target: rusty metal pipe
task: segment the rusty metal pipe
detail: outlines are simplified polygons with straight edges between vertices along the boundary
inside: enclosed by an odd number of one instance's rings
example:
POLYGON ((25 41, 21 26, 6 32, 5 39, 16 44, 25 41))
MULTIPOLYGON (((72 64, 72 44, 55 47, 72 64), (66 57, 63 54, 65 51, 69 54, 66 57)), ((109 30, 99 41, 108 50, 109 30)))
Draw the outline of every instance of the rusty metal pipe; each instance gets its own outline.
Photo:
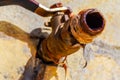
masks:
POLYGON ((65 57, 75 52, 81 47, 86 44, 92 42, 92 41, 94 37, 102 32, 105 26, 105 22, 104 18, 100 12, 95 9, 89 9, 81 11, 78 15, 74 15, 72 16, 67 20, 63 22, 62 23, 62 19, 65 17, 62 15, 57 14, 59 13, 54 14, 57 16, 53 16, 51 20, 52 33, 49 36, 49 37, 42 41, 40 48, 38 52, 40 52, 39 54, 43 59, 43 60, 47 62, 51 61, 55 63, 58 63, 60 58, 65 57), (55 28, 55 29, 52 28, 56 27, 55 28))
POLYGON ((76 16, 75 15, 72 19, 71 17, 71 24, 72 28, 71 26, 72 31, 71 31, 73 35, 78 41, 79 43, 84 44, 91 42, 94 37, 99 34, 104 30, 105 24, 105 20, 103 16, 98 10, 94 9, 86 9, 88 10, 84 10, 80 12, 79 13, 76 18, 76 16), (76 26, 73 25, 76 24, 76 26))
POLYGON ((81 16, 80 21, 81 25, 85 26, 82 28, 87 32, 92 35, 94 35, 103 31, 105 24, 105 20, 102 15, 98 10, 94 9, 87 9, 89 10, 85 10, 79 13, 78 15, 81 16))
POLYGON ((74 15, 72 16, 68 15, 72 12, 71 11, 68 7, 64 7, 60 4, 51 6, 51 8, 48 8, 42 5, 34 0, 1 0, 0 2, 0 6, 7 5, 19 5, 24 7, 25 8, 37 13, 38 14, 45 17, 50 16, 52 16, 51 20, 50 25, 52 28, 52 32, 49 36, 49 37, 42 41, 40 48, 38 52, 41 57, 44 61, 48 62, 51 61, 55 63, 59 63, 58 62, 61 57, 64 57, 73 53, 77 51, 82 45, 92 42, 92 41, 94 37, 102 32, 105 26, 105 20, 101 13, 95 9, 89 9, 81 11, 78 15, 74 15), (66 14, 65 14, 68 10, 70 13, 66 14), (67 16, 67 19, 64 17, 67 16))

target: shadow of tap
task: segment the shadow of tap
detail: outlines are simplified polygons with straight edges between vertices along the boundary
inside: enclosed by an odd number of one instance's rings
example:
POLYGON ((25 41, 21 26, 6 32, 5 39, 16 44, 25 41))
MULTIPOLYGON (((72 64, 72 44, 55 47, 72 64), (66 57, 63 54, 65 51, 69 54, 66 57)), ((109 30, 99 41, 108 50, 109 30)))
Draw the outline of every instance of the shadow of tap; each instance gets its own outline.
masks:
POLYGON ((9 36, 24 42, 27 43, 29 48, 30 48, 32 56, 28 61, 25 66, 25 70, 23 74, 21 76, 19 80, 48 80, 56 74, 56 69, 58 68, 54 65, 50 65, 49 63, 49 65, 43 62, 42 59, 38 58, 37 55, 37 49, 40 45, 40 44, 44 38, 45 39, 48 35, 48 33, 44 32, 42 32, 41 28, 34 29, 31 33, 28 33, 24 31, 18 27, 8 22, 4 21, 0 21, 0 32, 1 32, 7 35, 8 36, 9 36), (52 70, 52 74, 51 72, 52 70))
POLYGON ((29 48, 30 48, 31 52, 33 56, 36 54, 36 49, 35 44, 33 44, 32 40, 30 38, 29 34, 16 26, 8 22, 4 21, 0 21, 0 32, 1 32, 7 35, 8 36, 12 37, 19 40, 27 43, 29 48))

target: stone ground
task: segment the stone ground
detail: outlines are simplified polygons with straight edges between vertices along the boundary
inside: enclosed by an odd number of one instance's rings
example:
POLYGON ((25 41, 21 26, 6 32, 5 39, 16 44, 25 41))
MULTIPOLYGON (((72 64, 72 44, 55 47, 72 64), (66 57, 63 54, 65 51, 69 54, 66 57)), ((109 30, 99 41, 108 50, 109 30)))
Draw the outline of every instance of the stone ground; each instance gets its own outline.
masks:
MULTIPOLYGON (((102 34, 101 34, 91 43, 86 46, 84 50, 84 54, 83 55, 83 50, 82 48, 77 52, 67 57, 68 74, 67 76, 68 80, 120 80, 120 59, 119 61, 120 55, 120 36, 119 38, 120 33, 119 28, 120 30, 120 21, 119 23, 120 15, 120 0, 69 0, 49 0, 45 1, 41 0, 37 0, 41 3, 47 6, 48 7, 52 4, 56 2, 61 2, 66 6, 68 6, 72 8, 75 14, 84 9, 92 8, 96 8, 100 11, 101 11, 104 16, 106 20, 106 25, 105 29, 102 34), (87 67, 83 68, 86 59, 88 63, 87 67)), ((33 55, 35 52, 35 46, 32 41, 28 36, 33 30, 37 28, 42 28, 40 29, 44 30, 44 25, 43 25, 45 21, 48 21, 48 18, 44 18, 39 16, 38 15, 27 10, 19 6, 11 5, 13 6, 8 6, 0 7, 0 80, 18 80, 21 74, 23 73, 25 65, 31 56, 31 52, 33 55)), ((52 76, 51 78, 48 78, 47 74, 49 74, 49 68, 47 69, 48 73, 46 72, 45 80, 65 80, 64 69, 58 66, 56 72, 57 72, 56 76, 52 76)))

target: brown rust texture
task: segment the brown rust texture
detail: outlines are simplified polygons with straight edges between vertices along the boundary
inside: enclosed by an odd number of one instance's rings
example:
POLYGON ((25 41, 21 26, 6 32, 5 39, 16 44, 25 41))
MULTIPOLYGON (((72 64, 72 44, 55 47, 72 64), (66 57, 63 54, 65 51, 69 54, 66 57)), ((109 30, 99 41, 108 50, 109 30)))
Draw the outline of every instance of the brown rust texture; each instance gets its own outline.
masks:
POLYGON ((95 9, 86 9, 88 10, 84 10, 79 13, 79 15, 74 15, 70 17, 69 18, 68 20, 64 21, 61 20, 63 19, 65 14, 57 13, 53 16, 50 23, 52 24, 50 25, 52 28, 53 29, 51 34, 42 42, 38 52, 39 52, 39 55, 42 56, 43 60, 47 61, 47 62, 51 61, 55 63, 58 63, 60 58, 65 57, 68 55, 69 55, 77 51, 82 46, 88 43, 92 42, 93 38, 97 35, 102 32, 105 26, 105 21, 103 17, 100 12, 95 9), (93 16, 89 18, 94 21, 94 19, 98 20, 98 23, 100 24, 95 23, 91 24, 87 24, 91 21, 87 18, 88 15, 93 16))

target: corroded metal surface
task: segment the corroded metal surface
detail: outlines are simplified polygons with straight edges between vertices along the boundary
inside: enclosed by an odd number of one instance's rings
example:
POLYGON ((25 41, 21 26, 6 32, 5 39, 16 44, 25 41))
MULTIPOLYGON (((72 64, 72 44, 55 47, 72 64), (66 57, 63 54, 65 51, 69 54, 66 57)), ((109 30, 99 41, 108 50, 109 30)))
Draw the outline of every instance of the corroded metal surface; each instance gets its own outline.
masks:
MULTIPOLYGON (((39 44, 41 45, 37 47, 39 47, 38 54, 45 62, 54 62, 55 64, 59 64, 59 62, 60 58, 65 57, 75 52, 81 47, 82 47, 86 44, 92 42, 93 38, 97 35, 103 31, 105 25, 105 21, 103 17, 100 12, 95 9, 89 9, 81 11, 78 15, 75 15, 70 12, 70 10, 64 9, 69 12, 68 13, 60 9, 62 9, 62 6, 57 6, 61 8, 57 8, 53 6, 52 8, 48 14, 48 15, 52 13, 52 17, 49 25, 48 26, 52 27, 52 33, 39 44), (50 12, 55 9, 53 8, 59 9, 61 10, 50 12)), ((40 69, 38 69, 36 74, 35 75, 33 74, 31 75, 30 73, 30 77, 31 77, 34 76, 35 78, 37 74, 39 80, 40 78, 41 80, 41 74, 40 76, 39 72, 42 68, 40 69)), ((38 12, 36 10, 35 12, 41 15, 41 9, 39 8, 37 8, 38 12)), ((36 70, 34 68, 39 65, 34 65, 36 66, 31 69, 33 69, 32 71, 36 70)), ((29 63, 32 65, 32 62, 29 63)), ((41 64, 43 63, 39 63, 37 64, 41 64)), ((29 78, 32 79, 34 79, 33 78, 29 78)), ((47 14, 46 11, 45 13, 47 14)), ((38 61, 33 61, 36 62, 38 61)), ((35 72, 31 72, 33 73, 34 73, 35 72)), ((42 16, 44 16, 43 14, 42 16)), ((38 67, 40 68, 40 66, 38 67)), ((26 80, 25 78, 24 80, 26 80)), ((29 64, 28 65, 29 67, 29 64)), ((29 73, 29 70, 28 71, 29 73)), ((28 73, 27 74, 28 76, 28 73)))
POLYGON ((82 47, 86 44, 92 42, 93 38, 97 35, 103 31, 105 25, 105 21, 101 13, 95 9, 89 9, 81 11, 78 15, 74 15, 70 16, 69 15, 73 13, 67 14, 57 12, 51 19, 50 25, 52 28, 52 32, 49 37, 42 41, 39 51, 40 52, 39 55, 42 56, 43 60, 48 61, 48 62, 51 61, 55 63, 59 63, 59 59, 66 56, 71 54, 75 52, 81 47, 82 47), (63 20, 65 17, 66 15, 68 18, 67 20, 63 20), (93 22, 96 21, 95 23, 93 22))

